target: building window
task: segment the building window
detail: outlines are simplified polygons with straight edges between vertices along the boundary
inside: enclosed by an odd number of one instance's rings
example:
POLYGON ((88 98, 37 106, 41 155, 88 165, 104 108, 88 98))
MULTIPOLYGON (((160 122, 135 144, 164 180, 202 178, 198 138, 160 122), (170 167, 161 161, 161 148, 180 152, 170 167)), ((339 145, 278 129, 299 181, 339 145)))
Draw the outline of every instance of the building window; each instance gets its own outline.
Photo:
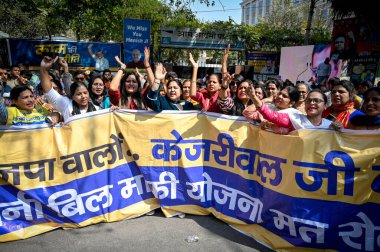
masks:
POLYGON ((329 16, 329 10, 327 8, 323 8, 321 14, 322 20, 327 20, 329 16))
POLYGON ((271 2, 271 0, 266 0, 265 7, 264 7, 266 11, 265 12, 265 16, 268 16, 270 12, 271 2))
POLYGON ((263 17, 263 0, 259 0, 258 5, 258 18, 259 18, 263 17))
POLYGON ((256 3, 252 3, 254 4, 251 4, 251 10, 250 10, 252 15, 251 22, 252 24, 256 24, 257 23, 256 18, 256 3))

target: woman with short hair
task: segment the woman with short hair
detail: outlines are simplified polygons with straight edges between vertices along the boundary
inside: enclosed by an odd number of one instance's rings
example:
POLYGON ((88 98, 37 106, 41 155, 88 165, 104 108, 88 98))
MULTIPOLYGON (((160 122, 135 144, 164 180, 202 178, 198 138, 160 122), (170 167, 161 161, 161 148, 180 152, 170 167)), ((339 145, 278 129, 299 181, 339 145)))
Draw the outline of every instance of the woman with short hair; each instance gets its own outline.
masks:
POLYGON ((7 107, 0 101, 0 124, 9 126, 14 125, 20 126, 21 125, 43 125, 46 121, 46 117, 49 113, 47 110, 40 106, 35 106, 35 99, 31 88, 27 86, 21 85, 13 88, 10 93, 10 98, 13 104, 11 107, 7 107))

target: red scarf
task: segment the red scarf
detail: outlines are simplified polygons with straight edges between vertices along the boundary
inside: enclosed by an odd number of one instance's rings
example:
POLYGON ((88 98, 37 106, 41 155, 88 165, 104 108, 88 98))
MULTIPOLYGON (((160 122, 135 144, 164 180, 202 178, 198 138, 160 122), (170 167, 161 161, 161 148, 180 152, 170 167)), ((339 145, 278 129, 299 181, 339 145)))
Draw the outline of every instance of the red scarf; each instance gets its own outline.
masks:
POLYGON ((343 105, 332 105, 325 110, 322 115, 325 119, 326 118, 331 114, 335 112, 336 112, 340 113, 336 116, 334 121, 339 122, 341 122, 344 128, 346 128, 348 123, 351 112, 350 112, 354 107, 354 102, 349 102, 343 105))

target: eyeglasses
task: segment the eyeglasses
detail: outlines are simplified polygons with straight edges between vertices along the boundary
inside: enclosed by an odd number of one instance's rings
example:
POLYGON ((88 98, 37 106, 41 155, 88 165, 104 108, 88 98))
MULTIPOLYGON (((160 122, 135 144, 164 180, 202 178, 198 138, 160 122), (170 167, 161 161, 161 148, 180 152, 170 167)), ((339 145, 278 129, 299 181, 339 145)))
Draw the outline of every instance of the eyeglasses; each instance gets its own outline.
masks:
POLYGON ((86 79, 83 77, 75 77, 75 80, 79 81, 83 81, 86 79))
POLYGON ((230 83, 231 86, 239 84, 237 82, 233 81, 231 82, 230 83))
POLYGON ((318 104, 324 102, 324 101, 323 99, 315 98, 307 98, 309 99, 305 99, 305 103, 308 104, 313 104, 311 103, 318 104))

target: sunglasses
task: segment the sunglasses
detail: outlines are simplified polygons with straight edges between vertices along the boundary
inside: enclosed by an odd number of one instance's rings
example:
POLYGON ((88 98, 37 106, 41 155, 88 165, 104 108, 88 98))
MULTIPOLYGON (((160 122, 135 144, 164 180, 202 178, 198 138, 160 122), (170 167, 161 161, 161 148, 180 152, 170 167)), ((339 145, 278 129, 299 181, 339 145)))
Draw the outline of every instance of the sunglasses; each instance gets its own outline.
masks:
POLYGON ((311 103, 318 104, 319 104, 325 101, 323 99, 315 98, 309 98, 305 100, 306 105, 307 104, 313 104, 311 103))

